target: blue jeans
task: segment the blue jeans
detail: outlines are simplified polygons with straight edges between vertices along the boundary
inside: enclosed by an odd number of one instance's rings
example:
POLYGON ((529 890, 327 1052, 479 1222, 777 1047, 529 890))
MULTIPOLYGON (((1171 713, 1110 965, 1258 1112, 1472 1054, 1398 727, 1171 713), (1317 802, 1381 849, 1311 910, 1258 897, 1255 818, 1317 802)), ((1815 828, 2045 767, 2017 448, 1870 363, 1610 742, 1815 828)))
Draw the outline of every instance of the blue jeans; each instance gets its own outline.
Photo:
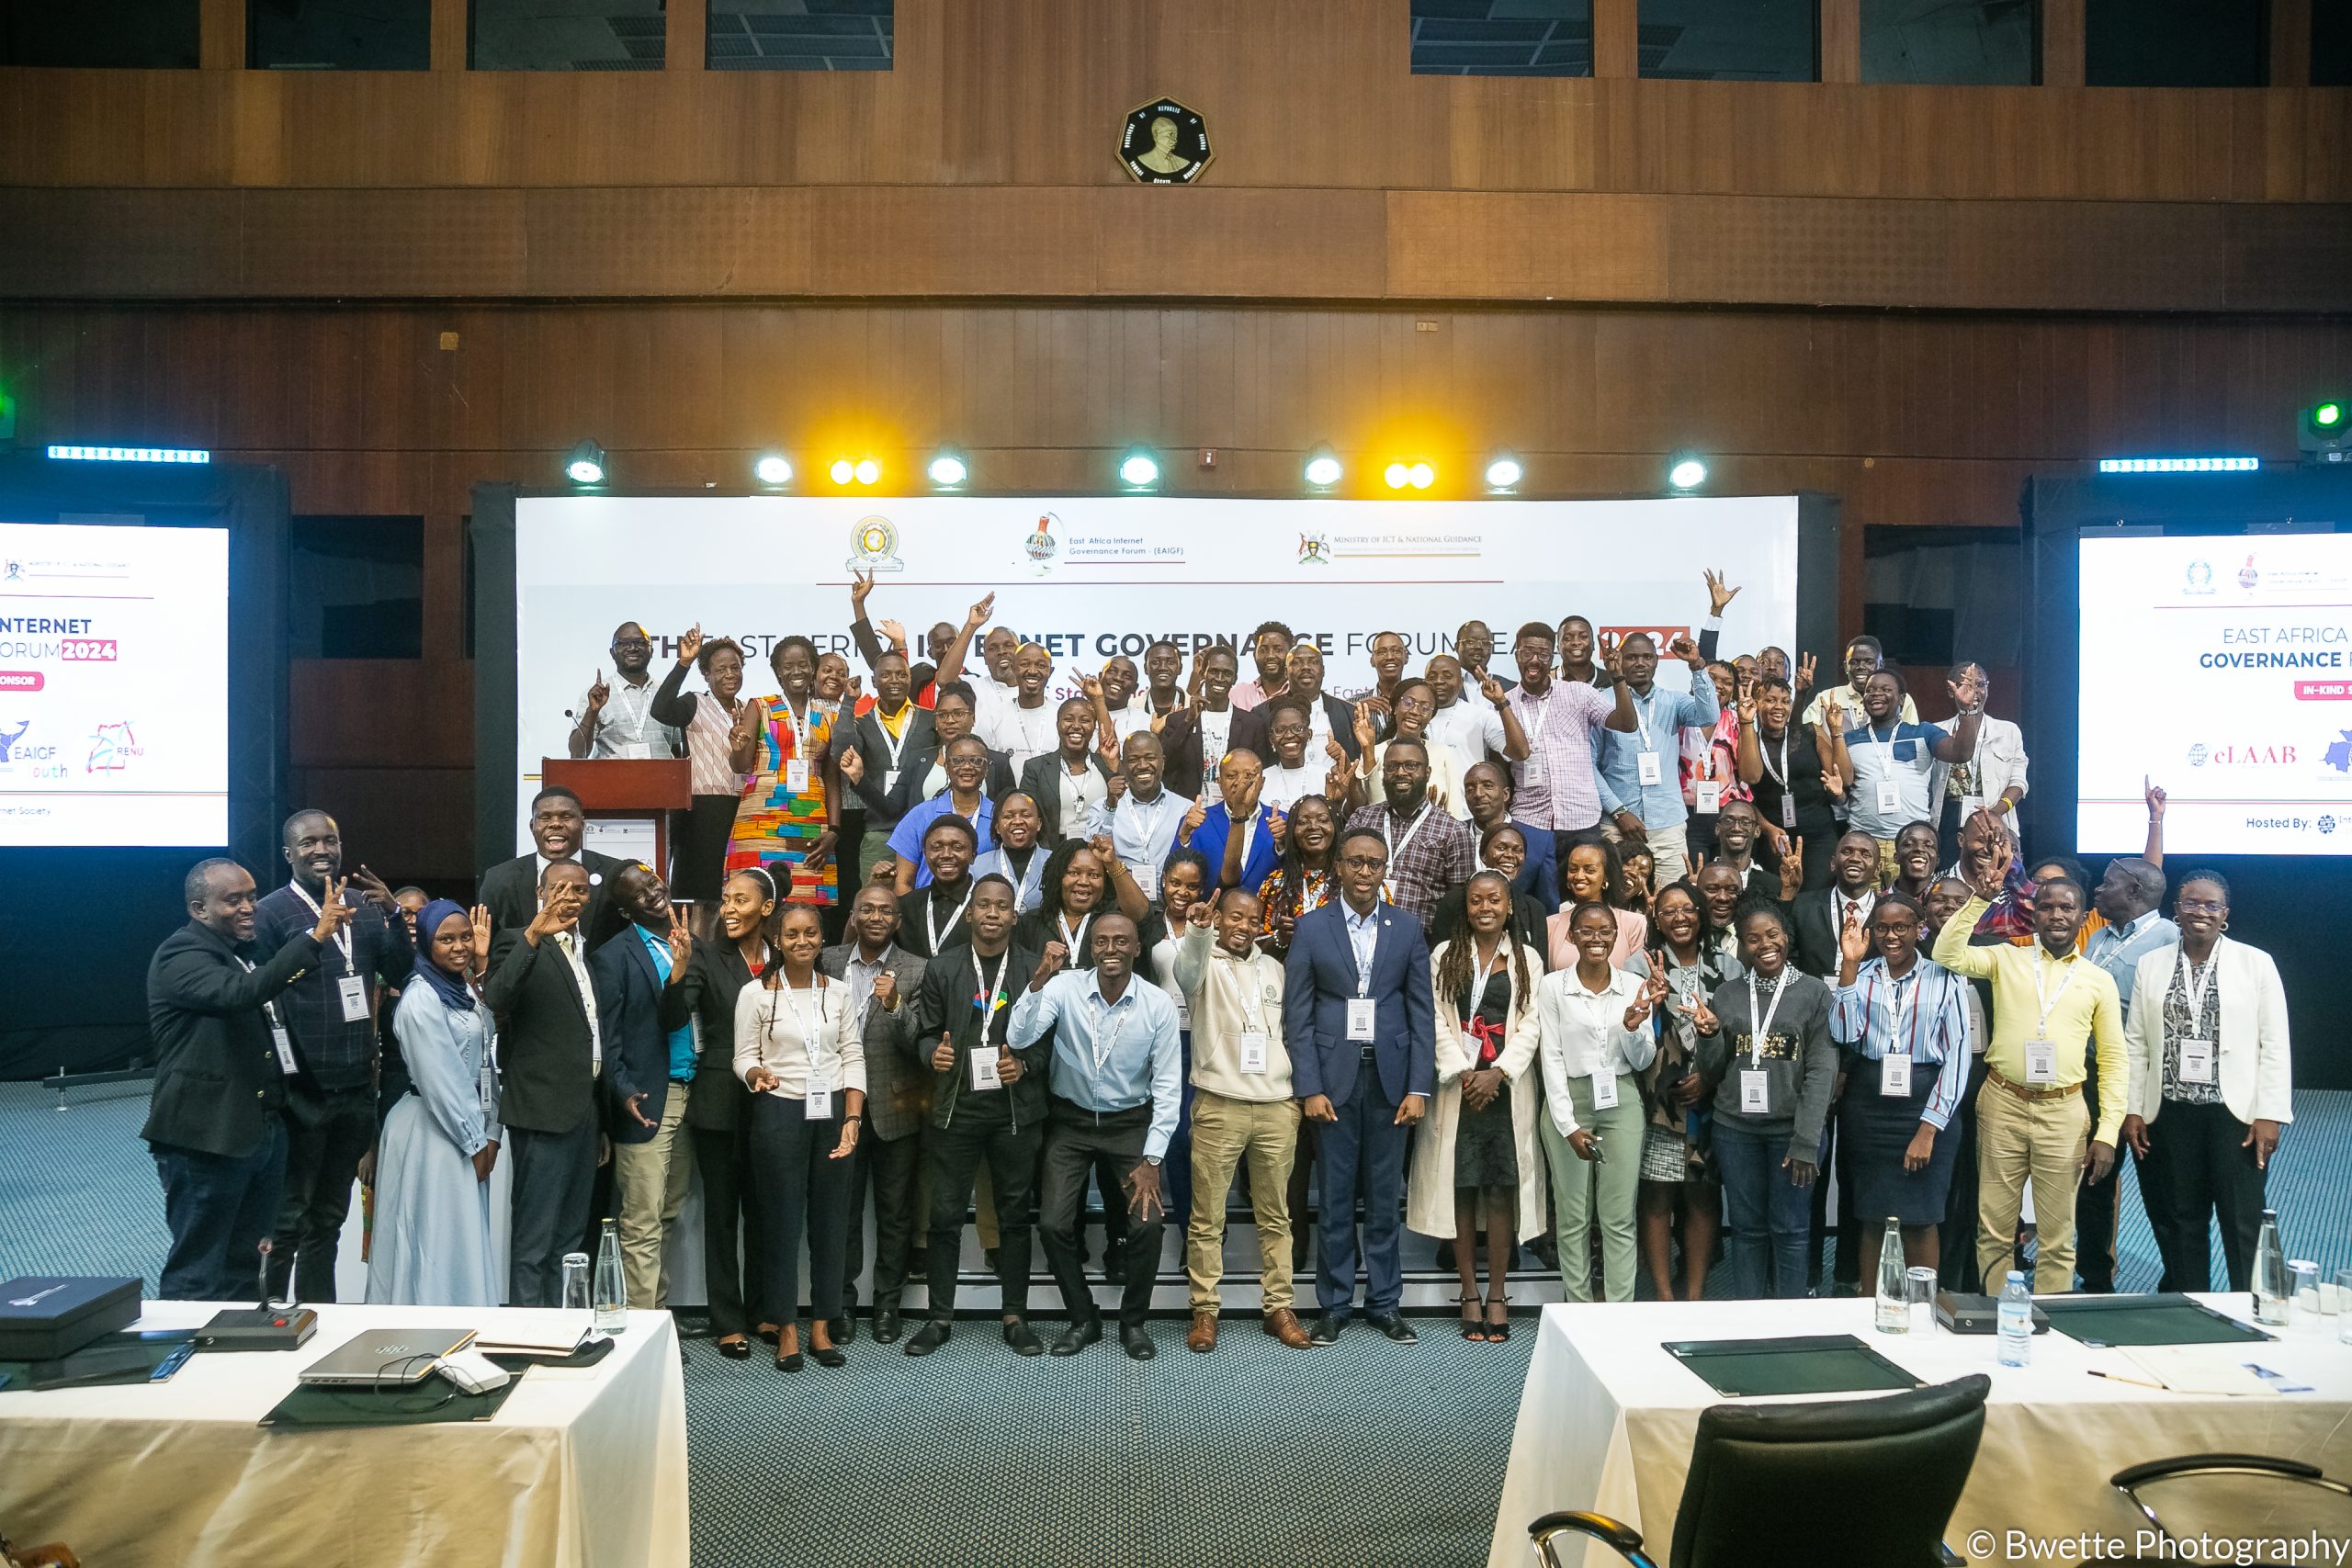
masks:
POLYGON ((151 1145, 164 1191, 171 1246, 160 1278, 159 1292, 164 1300, 260 1301, 260 1243, 271 1236, 283 1194, 288 1140, 281 1119, 271 1114, 254 1150, 243 1156, 220 1156, 170 1145, 151 1145))
POLYGON ((1812 1271, 1807 1267, 1810 1224, 1810 1191, 1794 1184, 1781 1164, 1790 1139, 1787 1134, 1757 1134, 1719 1115, 1713 1122, 1713 1146, 1725 1204, 1728 1259, 1734 1274, 1734 1295, 1745 1299, 1805 1297, 1812 1271))

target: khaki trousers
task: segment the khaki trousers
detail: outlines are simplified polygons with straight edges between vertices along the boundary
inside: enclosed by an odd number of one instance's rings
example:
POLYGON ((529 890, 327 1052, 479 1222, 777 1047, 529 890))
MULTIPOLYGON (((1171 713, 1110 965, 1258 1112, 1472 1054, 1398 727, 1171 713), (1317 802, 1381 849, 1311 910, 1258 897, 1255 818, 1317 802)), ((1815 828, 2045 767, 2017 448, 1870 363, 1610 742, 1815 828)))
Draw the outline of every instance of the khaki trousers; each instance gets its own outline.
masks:
POLYGON ((2037 1254, 2033 1287, 2038 1293, 2064 1293, 2075 1289, 2076 1196, 2089 1126, 2087 1108, 2080 1092, 2053 1100, 2025 1101, 1988 1077, 1976 1098, 1980 1216, 1977 1256, 1985 1292, 1997 1295, 2012 1262, 2016 1231, 2026 1182, 2031 1180, 2036 1217, 2037 1254))
POLYGON ((1263 1312, 1295 1306, 1288 1186, 1295 1157, 1301 1110, 1297 1100, 1250 1101, 1196 1089, 1192 1111, 1192 1200, 1185 1253, 1192 1311, 1218 1310, 1227 1199, 1238 1167, 1247 1161, 1261 1258, 1263 1312))
POLYGON ((690 1129, 684 1122, 690 1085, 674 1081, 669 1084, 660 1128, 644 1143, 614 1143, 613 1153, 617 1224, 628 1306, 635 1310, 650 1310, 666 1305, 669 1286, 668 1247, 688 1193, 693 1168, 690 1129))

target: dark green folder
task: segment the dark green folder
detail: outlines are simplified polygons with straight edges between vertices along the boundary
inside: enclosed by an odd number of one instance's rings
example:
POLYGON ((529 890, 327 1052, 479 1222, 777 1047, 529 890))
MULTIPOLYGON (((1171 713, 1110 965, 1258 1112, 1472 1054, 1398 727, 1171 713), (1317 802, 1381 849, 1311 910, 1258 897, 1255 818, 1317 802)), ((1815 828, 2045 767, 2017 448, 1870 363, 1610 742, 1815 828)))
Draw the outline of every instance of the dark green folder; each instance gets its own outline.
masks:
POLYGON ((1924 1387, 1921 1379, 1897 1366, 1851 1335, 1667 1343, 1661 1347, 1721 1393, 1732 1398, 1838 1393, 1875 1393, 1924 1387))
POLYGON ((2086 1345, 2099 1348, 2218 1343, 2255 1343, 2277 1337, 2233 1318, 2184 1294, 2166 1292, 2137 1295, 2087 1295, 2037 1298, 2035 1305, 2049 1317, 2052 1328, 2086 1345))

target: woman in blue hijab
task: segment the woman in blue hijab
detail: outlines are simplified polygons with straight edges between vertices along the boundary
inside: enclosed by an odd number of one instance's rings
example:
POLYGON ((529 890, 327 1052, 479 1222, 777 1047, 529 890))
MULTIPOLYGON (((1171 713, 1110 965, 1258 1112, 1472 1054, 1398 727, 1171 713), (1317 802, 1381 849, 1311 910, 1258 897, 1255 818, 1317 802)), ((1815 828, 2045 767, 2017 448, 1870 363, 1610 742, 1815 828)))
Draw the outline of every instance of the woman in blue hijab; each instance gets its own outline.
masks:
POLYGON ((436 898, 419 913, 415 965, 394 1014, 393 1028, 413 1087, 388 1114, 379 1139, 367 1298, 369 1303, 496 1306, 504 1295, 492 1249, 489 1179, 500 1148, 492 1014, 479 996, 479 978, 487 966, 490 919, 487 909, 436 898))

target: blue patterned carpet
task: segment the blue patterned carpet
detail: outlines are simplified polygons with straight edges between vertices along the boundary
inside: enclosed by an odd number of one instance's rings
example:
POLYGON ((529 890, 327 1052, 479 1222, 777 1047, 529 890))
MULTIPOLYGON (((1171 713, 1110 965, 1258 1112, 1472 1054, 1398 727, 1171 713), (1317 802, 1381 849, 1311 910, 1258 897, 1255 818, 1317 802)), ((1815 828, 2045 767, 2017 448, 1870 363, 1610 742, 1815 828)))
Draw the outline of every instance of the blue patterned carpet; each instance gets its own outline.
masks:
MULTIPOLYGON (((1527 1325, 1504 1348, 1465 1344, 1442 1319, 1423 1319, 1419 1347, 1396 1348, 1359 1323, 1329 1350, 1289 1353, 1244 1319, 1230 1321, 1215 1357, 1186 1353, 1179 1322, 1155 1322, 1158 1359, 1130 1363, 1109 1338, 1075 1359, 1016 1358, 987 1322, 961 1322, 948 1346, 922 1361, 860 1337, 845 1369, 780 1377, 763 1359, 730 1363, 696 1342, 686 1371, 695 1563, 709 1568, 1053 1567, 1091 1562, 1141 1568, 1483 1563, 1532 1336, 1527 1325)), ((138 1085, 81 1096, 62 1113, 37 1085, 0 1085, 0 1279, 25 1273, 141 1273, 153 1286, 166 1241, 153 1164, 137 1137, 147 1099, 138 1085)), ((2325 1275, 2352 1264, 2352 1093, 2304 1093, 2270 1178, 2290 1256, 2315 1258, 2325 1275)), ((2127 1291, 2153 1288, 2157 1259, 2126 1161, 2118 1282, 2127 1291)))

